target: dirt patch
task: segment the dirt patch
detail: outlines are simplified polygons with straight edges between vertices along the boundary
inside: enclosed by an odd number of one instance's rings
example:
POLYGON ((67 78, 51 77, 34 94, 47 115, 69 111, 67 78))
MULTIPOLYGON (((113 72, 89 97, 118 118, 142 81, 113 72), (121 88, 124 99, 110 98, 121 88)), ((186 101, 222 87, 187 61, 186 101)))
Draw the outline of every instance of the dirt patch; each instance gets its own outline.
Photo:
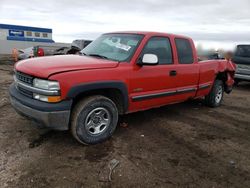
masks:
POLYGON ((61 132, 39 129, 37 124, 20 116, 11 108, 8 97, 8 88, 12 80, 13 65, 6 63, 0 64, 0 138, 0 187, 240 187, 249 187, 250 183, 250 107, 250 83, 243 83, 234 89, 232 94, 226 95, 222 107, 213 109, 204 106, 201 101, 190 101, 182 104, 172 105, 157 109, 127 115, 122 117, 122 122, 126 122, 126 126, 119 126, 111 139, 101 144, 93 146, 83 146, 77 143, 68 132, 61 132), (113 170, 111 183, 100 181, 100 174, 105 175, 109 162, 113 159, 119 160, 119 165, 113 170))

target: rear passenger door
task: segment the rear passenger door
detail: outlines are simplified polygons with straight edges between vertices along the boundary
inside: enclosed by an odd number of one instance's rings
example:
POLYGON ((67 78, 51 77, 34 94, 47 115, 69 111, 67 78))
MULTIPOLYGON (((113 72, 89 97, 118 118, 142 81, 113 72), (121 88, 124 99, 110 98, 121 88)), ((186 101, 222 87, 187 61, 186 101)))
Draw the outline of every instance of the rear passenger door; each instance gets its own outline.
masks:
POLYGON ((178 96, 180 100, 184 100, 195 96, 197 90, 197 86, 199 81, 199 67, 198 62, 194 62, 196 61, 195 57, 196 55, 195 50, 196 50, 194 46, 192 41, 190 39, 180 38, 175 38, 174 41, 176 48, 178 65, 177 63, 176 68, 176 76, 178 80, 177 83, 177 90, 178 96))

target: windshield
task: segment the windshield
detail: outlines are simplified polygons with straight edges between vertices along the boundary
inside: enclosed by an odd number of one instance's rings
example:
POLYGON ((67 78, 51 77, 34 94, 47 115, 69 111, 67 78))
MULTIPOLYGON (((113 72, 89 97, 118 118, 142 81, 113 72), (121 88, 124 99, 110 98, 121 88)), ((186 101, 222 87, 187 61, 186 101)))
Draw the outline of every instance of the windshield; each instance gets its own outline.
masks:
POLYGON ((250 57, 250 45, 241 45, 243 46, 238 46, 236 52, 236 56, 245 57, 250 57))
POLYGON ((134 53, 137 47, 141 41, 143 37, 143 35, 133 34, 104 34, 91 43, 85 48, 80 52, 83 54, 89 56, 117 61, 130 61, 130 60, 134 53))

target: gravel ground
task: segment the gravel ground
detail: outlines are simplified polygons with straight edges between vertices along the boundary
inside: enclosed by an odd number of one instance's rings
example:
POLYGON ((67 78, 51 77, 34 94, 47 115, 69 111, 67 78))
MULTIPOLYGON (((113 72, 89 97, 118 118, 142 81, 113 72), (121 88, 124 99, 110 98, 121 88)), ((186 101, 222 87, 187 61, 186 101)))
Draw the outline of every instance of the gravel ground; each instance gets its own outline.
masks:
POLYGON ((0 70, 0 187, 77 187, 187 187, 237 187, 241 188, 250 187, 250 97, 250 83, 243 83, 235 89, 230 95, 226 95, 222 106, 215 109, 206 107, 199 101, 193 101, 123 116, 123 121, 129 126, 119 126, 112 138, 104 143, 93 146, 83 146, 77 143, 68 132, 56 132, 37 128, 37 124, 18 115, 10 105, 8 97, 8 88, 12 80, 12 66, 7 63, 0 63, 0 70), (109 164, 112 159, 117 159, 119 163, 112 173, 112 180, 108 181, 110 171, 109 164))

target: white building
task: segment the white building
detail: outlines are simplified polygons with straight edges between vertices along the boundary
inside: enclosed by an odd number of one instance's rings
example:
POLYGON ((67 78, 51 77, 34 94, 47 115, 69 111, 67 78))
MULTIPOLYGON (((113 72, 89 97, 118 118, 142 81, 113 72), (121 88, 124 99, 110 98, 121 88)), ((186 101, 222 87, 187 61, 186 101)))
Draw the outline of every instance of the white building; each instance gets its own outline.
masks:
POLYGON ((10 25, 4 24, 0 24, 0 55, 8 55, 12 53, 12 48, 22 49, 34 46, 36 45, 40 45, 55 44, 55 43, 52 39, 52 29, 46 28, 30 27, 26 26, 10 25))

